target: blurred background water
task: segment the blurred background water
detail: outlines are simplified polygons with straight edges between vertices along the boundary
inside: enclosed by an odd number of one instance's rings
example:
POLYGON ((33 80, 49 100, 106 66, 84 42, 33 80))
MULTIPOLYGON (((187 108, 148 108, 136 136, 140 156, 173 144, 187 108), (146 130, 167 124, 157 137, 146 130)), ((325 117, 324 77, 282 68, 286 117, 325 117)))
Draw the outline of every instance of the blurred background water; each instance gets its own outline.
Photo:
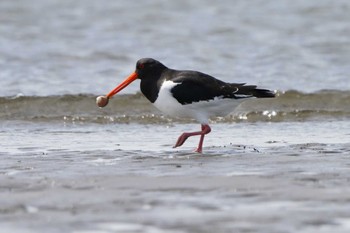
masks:
MULTIPOLYGON (((104 93, 135 69, 136 60, 143 57, 154 57, 171 68, 199 70, 229 82, 247 82, 278 90, 287 90, 294 89, 306 92, 312 92, 322 89, 349 90, 350 30, 349 2, 345 0, 334 1, 326 0, 314 1, 290 0, 272 1, 253 0, 248 2, 243 0, 231 1, 182 1, 147 0, 139 2, 126 1, 58 0, 18 0, 14 1, 2 0, 0 4, 0 71, 0 96, 14 96, 18 94, 43 96, 81 93, 98 94, 104 93)), ((138 85, 133 85, 125 91, 133 94, 138 89, 138 85)))

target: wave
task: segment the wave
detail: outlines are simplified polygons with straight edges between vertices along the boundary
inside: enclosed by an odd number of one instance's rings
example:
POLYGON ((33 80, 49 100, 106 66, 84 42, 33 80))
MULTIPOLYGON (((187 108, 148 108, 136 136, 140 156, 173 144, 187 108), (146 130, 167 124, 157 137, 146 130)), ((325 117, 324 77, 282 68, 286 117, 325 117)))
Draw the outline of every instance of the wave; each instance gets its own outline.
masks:
MULTIPOLYGON (((56 121, 105 124, 112 123, 167 124, 172 122, 187 123, 196 122, 191 119, 182 119, 174 118, 164 115, 160 112, 139 93, 134 94, 122 95, 115 96, 106 108, 98 108, 95 103, 96 96, 87 94, 54 96, 41 97, 35 96, 0 97, 0 121, 11 121, 15 120, 26 121, 56 121)), ((276 98, 272 99, 254 99, 248 100, 240 105, 233 113, 226 117, 222 117, 211 119, 214 122, 230 122, 247 121, 251 122, 262 121, 269 121, 273 122, 288 121, 327 120, 335 119, 339 120, 346 119, 350 119, 350 91, 324 90, 313 93, 304 93, 292 90, 284 92, 278 92, 276 98)))

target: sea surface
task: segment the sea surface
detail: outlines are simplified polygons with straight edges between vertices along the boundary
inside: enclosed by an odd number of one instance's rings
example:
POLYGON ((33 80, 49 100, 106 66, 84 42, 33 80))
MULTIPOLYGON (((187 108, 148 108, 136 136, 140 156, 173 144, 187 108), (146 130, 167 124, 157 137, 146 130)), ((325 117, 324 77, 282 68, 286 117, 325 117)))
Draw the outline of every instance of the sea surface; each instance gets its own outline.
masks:
POLYGON ((346 0, 281 0, 223 1, 195 0, 96 1, 90 0, 0 0, 0 233, 68 232, 77 233, 183 233, 192 232, 307 233, 350 232, 350 2, 346 0), (199 139, 195 137, 189 139, 181 148, 172 148, 181 133, 199 130, 201 126, 192 119, 179 119, 162 114, 139 93, 139 80, 135 82, 111 99, 108 107, 98 108, 95 102, 96 96, 106 94, 134 70, 136 61, 143 57, 152 57, 175 69, 198 70, 228 82, 253 84, 276 92, 275 99, 254 99, 244 102, 228 116, 210 119, 212 132, 205 137, 203 154, 193 153, 199 139))

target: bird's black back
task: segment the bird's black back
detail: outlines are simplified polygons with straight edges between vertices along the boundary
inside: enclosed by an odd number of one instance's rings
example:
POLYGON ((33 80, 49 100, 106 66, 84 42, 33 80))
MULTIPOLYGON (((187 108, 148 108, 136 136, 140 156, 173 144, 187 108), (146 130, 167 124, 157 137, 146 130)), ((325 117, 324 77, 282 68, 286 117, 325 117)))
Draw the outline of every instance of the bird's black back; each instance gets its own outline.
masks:
POLYGON ((170 72, 175 72, 177 75, 171 75, 173 78, 170 80, 176 83, 181 83, 181 85, 178 85, 172 88, 172 93, 179 103, 184 104, 189 104, 195 102, 204 101, 208 101, 212 100, 216 98, 228 98, 237 99, 253 97, 261 98, 265 98, 274 97, 274 93, 268 90, 262 89, 257 89, 256 86, 250 85, 245 86, 245 83, 227 83, 217 79, 209 75, 200 72, 194 71, 178 71, 170 70, 170 72))

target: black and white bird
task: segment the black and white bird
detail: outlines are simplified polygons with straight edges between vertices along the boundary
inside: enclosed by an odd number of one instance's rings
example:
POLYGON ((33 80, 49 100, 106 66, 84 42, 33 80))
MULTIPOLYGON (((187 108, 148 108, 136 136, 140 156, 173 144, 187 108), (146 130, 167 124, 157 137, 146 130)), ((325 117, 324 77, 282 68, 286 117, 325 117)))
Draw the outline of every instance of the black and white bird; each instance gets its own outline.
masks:
POLYGON ((201 130, 194 132, 186 132, 181 135, 174 146, 174 148, 181 146, 189 137, 197 135, 201 137, 197 148, 195 151, 201 153, 202 151, 204 136, 212 131, 208 123, 210 117, 225 116, 232 112, 241 102, 250 98, 270 98, 275 97, 274 92, 264 89, 259 89, 254 85, 245 85, 245 83, 226 83, 211 76, 197 71, 170 69, 157 60, 150 58, 142 58, 136 62, 136 70, 106 96, 106 103, 102 107, 106 105, 111 97, 119 92, 136 79, 141 79, 140 87, 143 94, 155 107, 166 114, 177 117, 188 117, 197 120, 201 125, 201 130))

